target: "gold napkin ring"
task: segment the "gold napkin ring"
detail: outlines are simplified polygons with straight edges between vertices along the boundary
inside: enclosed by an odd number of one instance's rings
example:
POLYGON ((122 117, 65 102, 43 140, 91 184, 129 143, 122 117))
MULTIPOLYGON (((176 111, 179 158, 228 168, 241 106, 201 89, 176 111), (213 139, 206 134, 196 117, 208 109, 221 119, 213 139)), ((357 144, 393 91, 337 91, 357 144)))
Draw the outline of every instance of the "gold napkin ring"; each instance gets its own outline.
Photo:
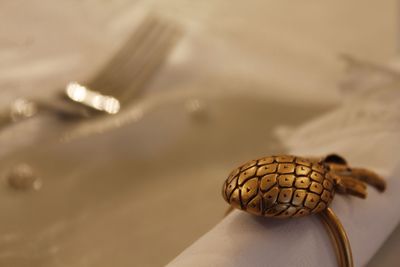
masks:
POLYGON ((367 193, 365 183, 372 185, 380 191, 385 191, 386 183, 382 178, 373 172, 365 169, 357 168, 350 168, 345 160, 340 155, 332 154, 322 158, 304 158, 290 155, 272 156, 250 161, 232 171, 224 183, 222 191, 223 198, 234 208, 240 209, 252 214, 268 217, 281 218, 301 217, 313 214, 319 214, 331 237, 338 257, 339 266, 346 267, 353 267, 353 262, 350 244, 344 228, 333 211, 329 206, 336 192, 343 194, 349 194, 366 199, 367 193))

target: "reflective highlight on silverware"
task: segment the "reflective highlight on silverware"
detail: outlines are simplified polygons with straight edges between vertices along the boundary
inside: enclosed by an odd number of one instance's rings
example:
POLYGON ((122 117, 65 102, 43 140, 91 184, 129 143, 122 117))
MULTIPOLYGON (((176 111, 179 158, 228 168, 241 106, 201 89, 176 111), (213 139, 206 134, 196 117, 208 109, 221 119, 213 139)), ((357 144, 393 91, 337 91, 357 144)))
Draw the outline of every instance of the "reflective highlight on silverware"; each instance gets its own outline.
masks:
POLYGON ((72 82, 67 85, 65 92, 67 96, 73 101, 80 103, 86 106, 94 109, 100 111, 110 114, 115 114, 119 112, 121 107, 119 100, 111 96, 102 95, 101 93, 91 90, 83 86, 76 82, 72 82))

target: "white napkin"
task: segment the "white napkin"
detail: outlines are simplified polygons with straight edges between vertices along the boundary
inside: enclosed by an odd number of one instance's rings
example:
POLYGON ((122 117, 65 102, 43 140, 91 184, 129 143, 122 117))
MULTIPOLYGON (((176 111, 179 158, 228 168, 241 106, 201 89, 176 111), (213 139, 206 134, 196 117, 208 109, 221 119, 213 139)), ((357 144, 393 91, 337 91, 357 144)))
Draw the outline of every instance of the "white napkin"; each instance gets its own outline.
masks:
MULTIPOLYGON (((397 225, 400 219, 400 211, 397 205, 399 203, 400 177, 400 114, 397 110, 400 106, 400 91, 394 86, 353 96, 353 100, 309 123, 285 136, 286 144, 291 152, 298 155, 322 155, 335 152, 345 157, 352 166, 368 167, 384 176, 388 183, 387 191, 382 194, 368 186, 368 197, 364 200, 349 196, 336 195, 332 206, 346 229, 352 246, 355 266, 364 266, 370 259, 397 225)), ((330 238, 316 215, 299 219, 281 220, 255 217, 240 211, 235 211, 228 216, 170 263, 167 267, 194 266, 211 266, 215 267, 230 266, 309 266, 338 266, 330 238)))

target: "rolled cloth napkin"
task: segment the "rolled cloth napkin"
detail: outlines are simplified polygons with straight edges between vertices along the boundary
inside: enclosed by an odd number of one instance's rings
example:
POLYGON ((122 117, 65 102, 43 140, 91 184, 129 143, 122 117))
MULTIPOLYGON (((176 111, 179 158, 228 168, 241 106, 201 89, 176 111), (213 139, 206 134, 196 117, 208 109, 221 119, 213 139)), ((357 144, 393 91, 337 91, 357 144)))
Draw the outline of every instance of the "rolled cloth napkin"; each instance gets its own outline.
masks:
MULTIPOLYGON (((340 219, 346 230, 351 243, 355 266, 365 266, 371 258, 398 224, 400 219, 400 211, 397 206, 400 200, 400 114, 397 110, 400 106, 400 91, 397 86, 366 92, 361 95, 353 96, 351 100, 329 113, 292 131, 282 139, 292 154, 306 156, 321 156, 334 152, 346 158, 351 166, 365 167, 380 173, 387 180, 387 191, 380 193, 368 185, 368 199, 361 199, 351 196, 336 195, 331 206, 340 219)), ((235 210, 212 229, 173 260, 167 267, 196 266, 230 267, 235 266, 309 266, 338 266, 333 245, 318 216, 311 216, 295 219, 279 220, 254 216, 241 211, 235 210)))

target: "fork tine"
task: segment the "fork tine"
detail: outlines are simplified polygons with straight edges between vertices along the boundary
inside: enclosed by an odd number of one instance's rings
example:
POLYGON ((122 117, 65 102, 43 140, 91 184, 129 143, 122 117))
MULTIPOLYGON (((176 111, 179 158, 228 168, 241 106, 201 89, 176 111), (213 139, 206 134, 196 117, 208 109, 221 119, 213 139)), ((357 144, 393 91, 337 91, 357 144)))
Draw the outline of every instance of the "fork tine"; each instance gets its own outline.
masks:
POLYGON ((178 28, 173 25, 167 25, 162 33, 158 37, 154 42, 152 50, 149 49, 147 54, 143 55, 144 63, 136 74, 129 77, 130 78, 129 82, 124 83, 129 87, 118 97, 122 104, 126 104, 134 99, 138 95, 138 91, 144 88, 150 80, 149 78, 160 68, 167 58, 167 56, 172 49, 182 33, 178 28))
POLYGON ((148 58, 153 52, 157 46, 159 37, 163 35, 162 34, 166 25, 158 21, 154 27, 146 34, 146 36, 139 46, 135 50, 131 55, 127 56, 128 58, 124 64, 124 65, 119 67, 116 71, 115 77, 110 77, 111 81, 108 83, 113 85, 111 86, 116 89, 112 94, 118 98, 120 92, 125 92, 127 88, 128 82, 135 78, 140 71, 143 65, 147 62, 148 58), (119 93, 114 92, 118 91, 119 93))
POLYGON ((112 57, 100 71, 96 74, 94 78, 90 80, 87 84, 88 87, 94 89, 99 92, 105 94, 115 93, 110 87, 116 80, 118 73, 132 56, 140 48, 142 43, 146 40, 146 37, 150 31, 151 33, 153 26, 157 26, 157 22, 153 16, 147 16, 141 24, 140 24, 132 35, 119 51, 112 57))
POLYGON ((124 105, 138 95, 138 90, 143 88, 152 76, 166 59, 169 52, 180 34, 178 27, 152 16, 148 16, 128 41, 122 48, 96 76, 86 86, 74 88, 75 84, 67 87, 65 92, 67 97, 78 105, 84 105, 92 109, 90 113, 99 111, 105 111, 104 107, 110 106, 105 101, 109 101, 109 97, 104 96, 111 96, 117 102, 118 110, 123 101, 124 105), (86 91, 84 99, 76 98, 77 93, 84 89, 86 91))

